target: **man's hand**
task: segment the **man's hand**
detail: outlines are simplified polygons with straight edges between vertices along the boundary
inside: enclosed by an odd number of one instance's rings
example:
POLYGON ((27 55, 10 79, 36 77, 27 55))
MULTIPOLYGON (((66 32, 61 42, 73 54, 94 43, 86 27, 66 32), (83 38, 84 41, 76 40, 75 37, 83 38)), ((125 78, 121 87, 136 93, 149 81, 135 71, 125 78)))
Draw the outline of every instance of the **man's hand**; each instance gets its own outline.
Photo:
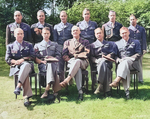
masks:
POLYGON ((143 50, 143 55, 148 51, 144 50, 143 50))
POLYGON ((73 54, 74 56, 74 58, 78 58, 78 54, 73 54))
POLYGON ((46 61, 42 61, 41 59, 41 63, 46 64, 48 62, 46 61))
POLYGON ((63 57, 64 61, 67 61, 67 63, 70 59, 68 55, 64 55, 63 57))

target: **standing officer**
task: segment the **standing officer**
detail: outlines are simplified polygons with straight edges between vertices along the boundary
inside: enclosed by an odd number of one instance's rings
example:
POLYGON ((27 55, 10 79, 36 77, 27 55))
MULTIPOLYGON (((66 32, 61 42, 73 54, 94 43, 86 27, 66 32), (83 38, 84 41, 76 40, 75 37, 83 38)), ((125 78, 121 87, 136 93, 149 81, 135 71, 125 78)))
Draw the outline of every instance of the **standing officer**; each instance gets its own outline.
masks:
POLYGON ((90 44, 94 42, 96 38, 95 39, 94 31, 98 26, 96 22, 92 21, 90 21, 90 10, 86 8, 83 10, 83 15, 82 13, 84 20, 77 23, 76 25, 80 28, 81 32, 80 36, 84 39, 88 40, 90 44))
POLYGON ((45 23, 45 14, 43 10, 39 10, 37 13, 37 15, 38 23, 32 24, 31 26, 31 30, 33 41, 34 44, 42 41, 43 39, 42 35, 41 34, 43 28, 45 27, 49 27, 50 29, 51 37, 50 35, 50 40, 53 41, 53 33, 54 31, 52 25, 51 25, 47 23, 45 23))
POLYGON ((109 16, 108 14, 109 21, 110 22, 108 22, 102 26, 102 29, 104 33, 104 38, 109 41, 117 41, 121 39, 120 34, 120 29, 122 26, 123 25, 115 21, 116 19, 116 12, 114 11, 109 11, 109 16))
POLYGON ((79 27, 75 26, 74 27, 73 25, 72 30, 73 39, 68 39, 70 40, 65 41, 63 51, 63 59, 68 63, 67 67, 70 68, 69 71, 68 77, 62 82, 60 83, 61 87, 63 87, 67 86, 70 80, 74 77, 76 82, 77 87, 79 94, 78 100, 79 98, 79 100, 83 100, 82 82, 82 70, 87 68, 89 63, 88 61, 87 54, 88 56, 90 49, 89 51, 88 45, 89 47, 89 43, 88 40, 83 40, 85 39, 80 38, 80 31, 79 27), (82 53, 83 53, 82 56, 81 54, 82 53), (81 57, 79 57, 80 55, 81 55, 81 57))
POLYGON ((48 96, 48 92, 51 86, 53 85, 53 89, 54 93, 58 92, 61 88, 61 86, 59 84, 59 80, 57 76, 57 73, 58 63, 54 61, 48 62, 47 62, 43 59, 46 58, 48 56, 57 57, 55 58, 60 59, 61 54, 59 50, 58 49, 58 44, 49 40, 50 34, 51 36, 49 27, 46 27, 42 29, 42 33, 43 39, 40 43, 35 44, 35 46, 34 46, 36 57, 37 55, 36 61, 38 64, 39 71, 42 73, 46 73, 46 80, 47 84, 44 94, 40 97, 43 98, 44 98, 48 96))
MULTIPOLYGON (((137 25, 137 17, 136 19, 135 15, 132 14, 130 17, 130 25, 128 29, 129 29, 130 33, 129 37, 130 35, 130 39, 131 38, 139 40, 139 41, 141 45, 141 51, 143 55, 146 53, 147 47, 146 37, 146 33, 145 29, 141 26, 137 25)), ((143 56, 142 56, 139 61, 140 69, 138 77, 139 75, 139 82, 143 84, 143 75, 142 62, 143 56)))
POLYGON ((123 84, 127 99, 129 98, 129 94, 130 80, 130 70, 135 70, 133 69, 139 70, 138 60, 140 57, 141 53, 141 49, 140 44, 138 40, 135 40, 131 38, 129 38, 129 32, 128 28, 124 27, 123 26, 120 30, 120 34, 122 38, 121 40, 116 42, 116 44, 119 50, 119 52, 121 56, 121 57, 116 59, 116 63, 118 63, 117 70, 117 76, 115 80, 110 84, 111 87, 115 87, 115 88, 119 85, 119 81, 122 80, 123 84))
POLYGON ((111 81, 111 76, 112 62, 108 60, 105 57, 104 59, 104 55, 110 58, 113 57, 114 59, 118 52, 118 49, 115 43, 110 41, 105 41, 104 38, 104 34, 101 28, 97 28, 96 30, 95 28, 95 35, 97 39, 94 43, 91 44, 91 48, 90 52, 91 56, 90 56, 92 63, 92 67, 97 68, 98 76, 98 86, 95 92, 94 92, 95 94, 100 93, 100 89, 104 90, 103 91, 103 92, 107 92, 111 90, 110 89, 109 85, 111 81))
POLYGON ((24 33, 22 29, 20 28, 16 28, 14 31, 14 37, 17 39, 11 44, 7 45, 7 49, 5 59, 7 63, 11 66, 10 71, 10 72, 9 76, 16 75, 17 73, 18 77, 18 83, 16 88, 14 92, 17 95, 19 95, 21 90, 21 85, 23 88, 23 97, 25 100, 24 105, 26 106, 30 105, 29 98, 32 97, 32 91, 30 86, 29 77, 29 72, 30 74, 33 70, 33 68, 32 66, 29 62, 25 61, 25 57, 30 57, 34 59, 35 57, 33 48, 32 44, 28 43, 27 41, 23 41, 24 33))
POLYGON ((6 44, 7 46, 10 42, 11 43, 15 41, 14 32, 14 30, 17 28, 21 28, 24 32, 24 36, 23 40, 26 41, 32 42, 32 39, 30 27, 28 24, 22 22, 22 15, 20 11, 15 11, 14 14, 14 18, 15 22, 8 25, 7 24, 6 31, 6 44))
MULTIPOLYGON (((61 21, 60 23, 55 25, 54 28, 54 41, 57 42, 62 53, 63 47, 63 45, 65 41, 72 38, 71 29, 73 26, 73 24, 67 22, 67 13, 65 11, 61 11, 60 13, 60 17, 61 21)), ((61 75, 60 76, 60 81, 63 81, 64 79, 64 62, 63 58, 61 58, 61 62, 59 62, 59 70, 61 75)))

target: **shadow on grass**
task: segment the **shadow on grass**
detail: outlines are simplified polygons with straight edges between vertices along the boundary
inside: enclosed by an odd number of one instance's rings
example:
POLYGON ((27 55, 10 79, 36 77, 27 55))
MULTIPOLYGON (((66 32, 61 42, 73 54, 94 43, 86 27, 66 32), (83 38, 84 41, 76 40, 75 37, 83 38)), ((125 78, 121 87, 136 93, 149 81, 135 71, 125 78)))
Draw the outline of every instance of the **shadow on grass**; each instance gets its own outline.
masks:
MULTIPOLYGON (((120 91, 119 89, 117 94, 117 89, 114 89, 113 87, 112 91, 111 96, 106 94, 106 97, 104 97, 104 93, 103 92, 99 94, 95 95, 91 89, 90 89, 86 95, 84 92, 84 97, 83 101, 79 101, 77 100, 78 98, 78 92, 76 86, 77 85, 71 85, 73 86, 68 86, 68 89, 63 88, 59 93, 59 94, 61 98, 60 103, 63 102, 75 102, 76 104, 80 104, 87 101, 97 100, 97 99, 101 100, 105 100, 107 97, 110 98, 119 99, 123 98, 126 102, 127 101, 126 98, 125 93, 123 89, 123 87, 121 87, 121 89, 120 91)), ((141 88, 143 85, 139 84, 139 85, 138 93, 137 94, 136 90, 134 90, 132 85, 134 84, 132 84, 131 83, 130 96, 130 100, 135 100, 133 99, 140 100, 144 100, 142 101, 150 100, 150 89, 146 89, 142 88, 141 90, 141 88)), ((57 99, 55 103, 51 103, 46 100, 48 99, 42 99, 41 100, 40 95, 35 96, 35 94, 32 98, 34 101, 33 100, 31 106, 27 107, 28 110, 33 110, 35 106, 48 105, 59 104, 58 100, 57 99)), ((150 82, 145 82, 144 85, 149 85, 150 85, 150 82)), ((42 94, 44 91, 44 89, 42 89, 42 94)))

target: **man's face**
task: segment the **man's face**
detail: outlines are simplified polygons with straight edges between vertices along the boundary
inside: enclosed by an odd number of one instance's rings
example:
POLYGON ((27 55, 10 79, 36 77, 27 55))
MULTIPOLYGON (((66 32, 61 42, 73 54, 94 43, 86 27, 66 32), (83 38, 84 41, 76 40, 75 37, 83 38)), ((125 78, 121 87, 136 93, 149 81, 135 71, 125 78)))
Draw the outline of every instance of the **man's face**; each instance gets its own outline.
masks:
POLYGON ((75 38, 79 37, 80 33, 80 29, 78 27, 74 27, 73 29, 72 27, 72 34, 74 38, 75 38))
POLYGON ((138 20, 134 17, 136 16, 131 16, 130 19, 130 25, 131 23, 134 27, 136 25, 137 21, 138 20))
POLYGON ((104 35, 101 29, 97 29, 96 31, 95 29, 95 36, 98 40, 102 42, 103 40, 104 35))
POLYGON ((38 21, 40 22, 44 22, 45 20, 45 14, 42 12, 38 12, 37 17, 38 21))
POLYGON ((109 12, 109 16, 108 16, 110 21, 113 22, 115 22, 116 16, 115 12, 109 12))
POLYGON ((66 23, 67 21, 67 14, 65 12, 61 12, 60 15, 61 22, 66 23))
POLYGON ((14 14, 14 18, 15 22, 19 24, 19 22, 20 24, 22 20, 22 16, 20 12, 18 11, 17 10, 14 14))
POLYGON ((120 35, 124 40, 128 41, 129 37, 129 30, 127 29, 123 29, 120 31, 120 35))
POLYGON ((44 40, 48 41, 50 36, 50 31, 48 30, 42 30, 42 35, 44 40))
POLYGON ((90 12, 85 10, 83 12, 83 17, 85 21, 89 21, 90 19, 90 12))
POLYGON ((19 43, 21 43, 23 41, 24 33, 22 29, 19 29, 15 30, 14 36, 19 43))

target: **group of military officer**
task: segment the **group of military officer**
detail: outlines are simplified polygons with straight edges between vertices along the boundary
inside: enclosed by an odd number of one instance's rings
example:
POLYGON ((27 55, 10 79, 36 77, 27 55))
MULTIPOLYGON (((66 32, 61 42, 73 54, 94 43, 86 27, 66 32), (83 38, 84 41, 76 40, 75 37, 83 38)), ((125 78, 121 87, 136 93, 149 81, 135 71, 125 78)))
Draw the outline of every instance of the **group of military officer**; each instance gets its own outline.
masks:
POLYGON ((83 101, 82 80, 82 71, 88 67, 90 60, 91 67, 96 67, 98 74, 98 79, 97 77, 98 84, 97 88, 94 93, 96 94, 100 92, 102 86, 105 92, 109 92, 110 87, 117 87, 120 80, 122 80, 125 91, 127 98, 129 98, 130 76, 130 70, 135 69, 139 70, 139 82, 143 83, 142 68, 142 56, 146 51, 146 36, 145 29, 137 24, 137 20, 133 13, 130 17, 130 24, 129 28, 124 27, 119 23, 115 21, 116 17, 116 13, 114 11, 110 11, 108 16, 110 20, 99 29, 96 22, 90 20, 90 10, 86 8, 83 11, 83 16, 84 20, 77 23, 75 27, 73 24, 67 22, 67 14, 64 10, 60 12, 60 16, 61 22, 53 27, 49 24, 45 22, 45 15, 44 11, 40 10, 37 12, 37 16, 38 22, 30 26, 22 22, 22 15, 20 11, 15 11, 14 16, 15 22, 7 25, 6 30, 6 41, 7 49, 5 59, 8 64, 11 65, 10 71, 10 75, 14 75, 18 74, 18 84, 14 92, 15 94, 19 95, 21 90, 21 85, 23 88, 23 94, 25 101, 25 106, 30 105, 29 98, 32 97, 32 92, 31 88, 29 84, 29 73, 34 72, 33 64, 31 60, 38 64, 39 71, 45 73, 46 73, 46 77, 47 85, 43 94, 40 98, 44 98, 48 96, 48 92, 51 86, 54 92, 54 95, 58 95, 58 91, 63 87, 67 86, 70 80, 74 77, 76 82, 77 87, 79 94, 78 99, 83 101), (115 61, 117 65, 117 77, 111 84, 110 80, 112 64, 115 61), (69 68, 69 72, 68 77, 64 80, 64 63, 67 62, 67 67, 69 68), (52 61, 46 61, 45 59, 50 56, 57 58, 52 61), (57 74, 59 72, 60 76, 58 78, 57 74))

